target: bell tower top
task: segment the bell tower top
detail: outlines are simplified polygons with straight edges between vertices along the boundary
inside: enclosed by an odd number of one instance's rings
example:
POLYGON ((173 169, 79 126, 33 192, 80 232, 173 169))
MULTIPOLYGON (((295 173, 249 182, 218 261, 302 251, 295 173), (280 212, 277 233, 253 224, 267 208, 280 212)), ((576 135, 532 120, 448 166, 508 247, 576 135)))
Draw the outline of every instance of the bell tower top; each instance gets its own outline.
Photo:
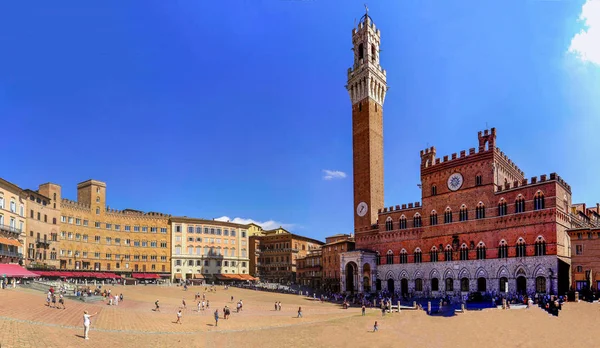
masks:
POLYGON ((368 12, 368 8, 365 4, 366 13, 361 17, 357 27, 352 29, 352 38, 354 57, 354 62, 352 67, 348 69, 348 82, 347 87, 353 105, 368 97, 369 97, 382 107, 388 87, 386 83, 386 71, 381 68, 379 53, 381 52, 380 48, 381 32, 376 27, 368 12))

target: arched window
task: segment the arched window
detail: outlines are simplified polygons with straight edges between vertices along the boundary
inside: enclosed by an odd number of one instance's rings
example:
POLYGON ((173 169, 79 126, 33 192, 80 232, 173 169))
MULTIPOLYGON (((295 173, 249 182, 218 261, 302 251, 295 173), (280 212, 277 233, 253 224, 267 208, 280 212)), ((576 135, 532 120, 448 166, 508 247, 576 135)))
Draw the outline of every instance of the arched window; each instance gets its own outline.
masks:
POLYGON ((406 218, 404 215, 400 217, 399 224, 399 228, 402 229, 406 229, 407 227, 407 223, 406 218))
POLYGON ((407 264, 408 262, 407 251, 404 249, 402 249, 400 253, 400 264, 407 264))
POLYGON ((376 265, 381 265, 381 256, 379 252, 377 252, 376 255, 376 265))
POLYGON ((467 221, 468 219, 468 210, 466 206, 466 205, 463 204, 460 209, 459 214, 459 221, 467 221))
POLYGON ((434 245, 430 251, 430 262, 438 262, 438 251, 436 247, 434 245))
POLYGON ((453 259, 453 251, 451 246, 449 245, 447 245, 444 252, 445 257, 445 261, 452 261, 453 259))
POLYGON ((416 280, 415 278, 415 291, 419 292, 423 291, 423 282, 421 278, 417 278, 416 280))
POLYGON ((476 175, 475 179, 476 185, 477 186, 481 186, 483 181, 482 179, 482 175, 476 175))
POLYGON ((543 236, 539 236, 536 241, 535 244, 535 256, 542 256, 546 255, 546 245, 545 240, 541 237, 543 236))
POLYGON ((99 215, 100 213, 100 209, 98 206, 96 209, 96 214, 99 215))
POLYGON ((437 195, 437 189, 436 185, 432 185, 431 188, 431 195, 433 196, 437 195))
POLYGON ((438 222, 437 217, 437 213, 434 209, 431 213, 430 218, 430 225, 437 225, 438 222))
POLYGON ((480 242, 478 245, 476 250, 477 254, 477 259, 480 260, 485 260, 486 258, 486 248, 483 242, 480 242))
POLYGON ((538 276, 536 279, 536 292, 539 293, 546 293, 546 278, 542 276, 538 276))
POLYGON ((505 216, 507 213, 507 204, 505 200, 503 199, 502 198, 498 205, 498 216, 505 216))
POLYGON ((460 260, 467 260, 469 259, 468 248, 466 244, 463 244, 460 249, 459 251, 460 253, 460 260))
POLYGON ((499 245, 498 250, 498 258, 503 259, 509 258, 508 257, 508 246, 505 240, 502 240, 499 245))
POLYGON ((363 48, 363 43, 360 43, 358 49, 358 59, 363 59, 364 55, 363 48))
POLYGON ((390 250, 389 250, 386 255, 386 264, 393 264, 394 255, 392 251, 390 250))
POLYGON ((525 257, 526 255, 526 245, 524 240, 522 239, 524 238, 519 238, 517 242, 516 249, 516 256, 519 257, 525 257))
POLYGON ((431 291, 439 291, 439 282, 438 278, 432 278, 431 281, 431 291))
POLYGON ((476 219, 481 219, 485 218, 485 207, 483 203, 481 202, 480 201, 478 205, 476 208, 476 219))
POLYGON ((454 291, 453 284, 453 278, 446 278, 445 283, 445 289, 447 292, 450 291, 454 291))
POLYGON ((391 217, 388 217, 386 220, 385 224, 386 228, 386 231, 390 231, 393 230, 393 221, 391 217))
POLYGON ((461 281, 461 292, 469 292, 469 279, 467 278, 462 278, 461 281))
POLYGON ((534 197, 534 210, 540 210, 545 208, 545 201, 543 193, 540 191, 538 191, 534 197))
POLYGON ((519 196, 515 202, 515 213, 521 213, 525 211, 525 200, 520 194, 519 196))
POLYGON ((452 212, 450 208, 449 207, 445 209, 444 216, 444 223, 451 223, 452 221, 452 212))
POLYGON ((420 249, 421 248, 416 248, 414 252, 414 263, 421 263, 422 261, 422 253, 420 249))
POLYGON ((10 210, 12 213, 16 213, 16 202, 12 199, 11 198, 10 205, 10 210))
POLYGON ((422 225, 421 217, 419 213, 418 213, 414 215, 413 220, 413 225, 416 229, 416 227, 421 227, 422 225))

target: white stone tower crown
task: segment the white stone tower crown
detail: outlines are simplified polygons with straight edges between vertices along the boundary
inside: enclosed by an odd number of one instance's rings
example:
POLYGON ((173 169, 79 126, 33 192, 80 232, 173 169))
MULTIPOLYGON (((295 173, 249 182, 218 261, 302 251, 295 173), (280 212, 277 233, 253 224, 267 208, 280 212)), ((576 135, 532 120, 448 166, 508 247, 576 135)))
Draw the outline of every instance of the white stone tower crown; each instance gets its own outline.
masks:
POLYGON ((388 87, 386 81, 386 71, 382 69, 379 58, 381 33, 376 27, 367 11, 360 20, 357 28, 353 28, 352 32, 352 36, 354 56, 354 62, 353 67, 348 69, 348 81, 346 87, 348 91, 353 105, 368 97, 372 99, 382 107, 388 87))

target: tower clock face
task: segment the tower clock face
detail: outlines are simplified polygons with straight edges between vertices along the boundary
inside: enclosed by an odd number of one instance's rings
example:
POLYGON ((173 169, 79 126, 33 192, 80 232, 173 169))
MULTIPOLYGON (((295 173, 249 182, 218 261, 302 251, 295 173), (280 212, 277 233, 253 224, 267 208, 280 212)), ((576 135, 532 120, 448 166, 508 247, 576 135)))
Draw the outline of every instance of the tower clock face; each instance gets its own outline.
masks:
POLYGON ((453 173, 448 179, 447 185, 448 187, 451 191, 455 191, 459 189, 462 186, 463 182, 463 178, 461 174, 459 173, 453 173))
POLYGON ((368 206, 367 203, 363 202, 360 202, 357 206, 356 212, 359 217, 361 217, 365 216, 368 210, 368 206))

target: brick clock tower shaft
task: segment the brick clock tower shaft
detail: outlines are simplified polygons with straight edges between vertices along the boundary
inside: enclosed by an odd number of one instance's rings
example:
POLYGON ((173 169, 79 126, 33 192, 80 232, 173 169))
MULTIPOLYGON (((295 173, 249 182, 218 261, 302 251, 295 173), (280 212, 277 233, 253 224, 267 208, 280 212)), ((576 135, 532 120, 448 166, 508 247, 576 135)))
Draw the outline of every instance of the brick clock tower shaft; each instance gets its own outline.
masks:
POLYGON ((353 67, 348 69, 348 81, 346 86, 352 103, 353 169, 354 191, 354 227, 357 232, 366 228, 370 229, 371 225, 376 223, 378 209, 384 208, 383 131, 383 104, 388 87, 386 81, 386 71, 382 69, 379 63, 380 41, 380 31, 375 26, 367 12, 360 20, 357 28, 352 29, 352 37, 354 56, 354 62, 353 67))

